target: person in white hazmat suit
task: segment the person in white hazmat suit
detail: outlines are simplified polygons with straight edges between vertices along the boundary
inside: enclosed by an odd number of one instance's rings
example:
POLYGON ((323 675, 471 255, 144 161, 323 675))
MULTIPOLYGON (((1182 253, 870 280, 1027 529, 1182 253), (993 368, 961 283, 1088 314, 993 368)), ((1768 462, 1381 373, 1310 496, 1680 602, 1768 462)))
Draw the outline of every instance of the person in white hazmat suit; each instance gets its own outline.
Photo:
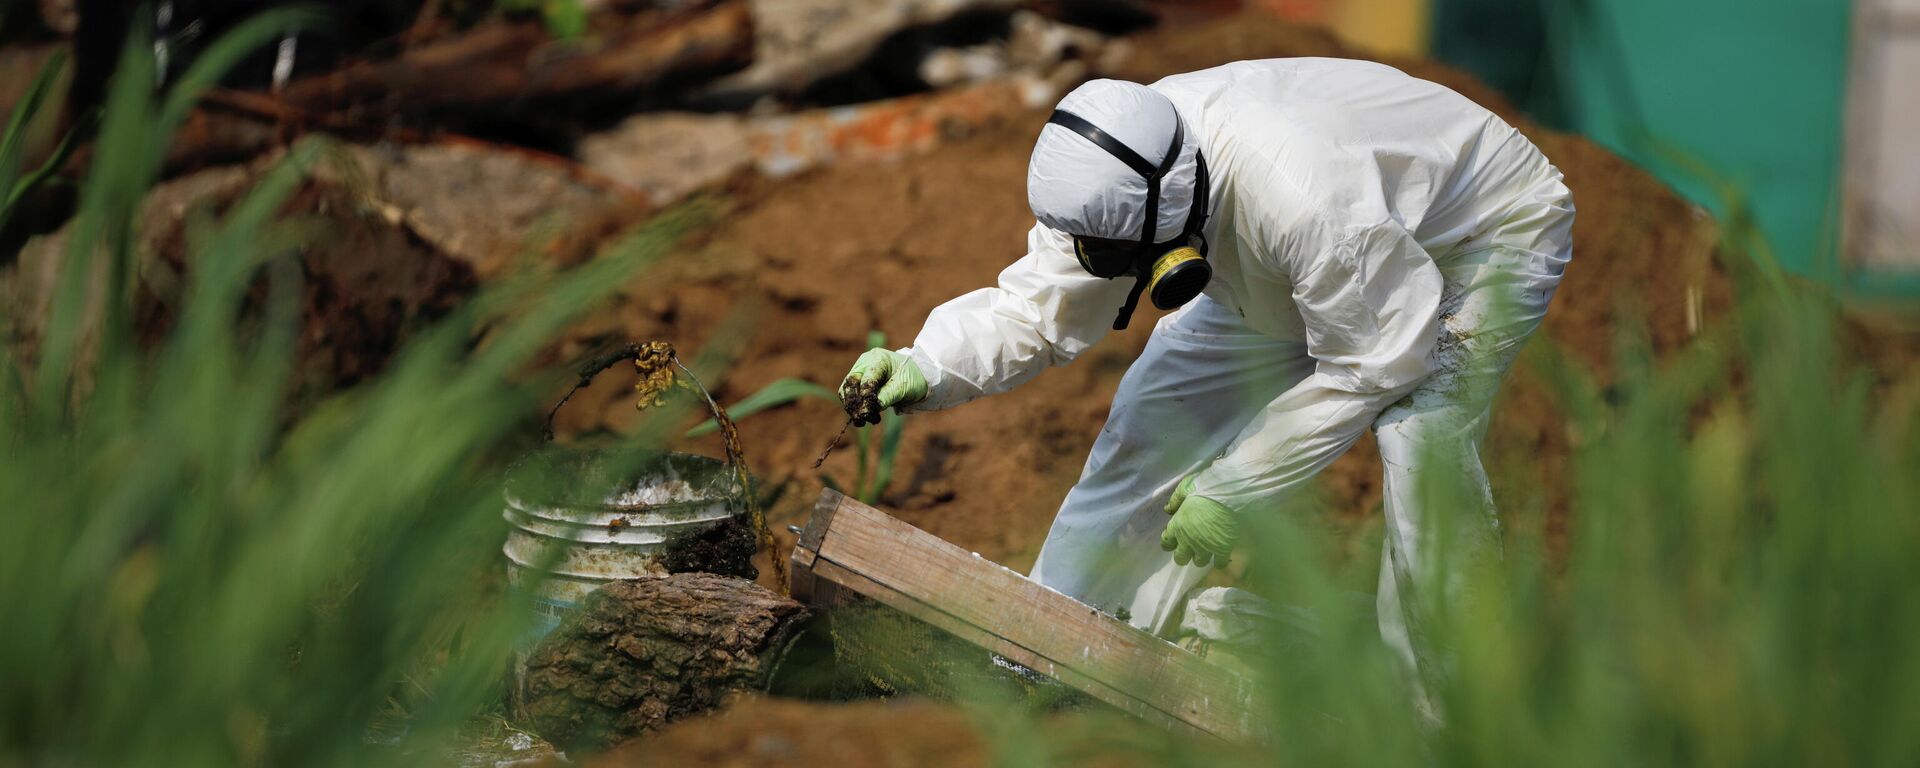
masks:
POLYGON ((1426 581, 1420 483, 1446 477, 1470 492, 1447 555, 1498 556, 1496 521, 1478 451, 1498 381, 1542 318, 1571 254, 1573 203, 1559 171, 1511 125, 1449 89, 1373 62, 1303 58, 1240 62, 1143 84, 1091 81, 1064 97, 1033 149, 1027 184, 1034 225, 1025 255, 1000 274, 998 282, 935 308, 910 348, 869 350, 853 367, 841 392, 851 400, 863 389, 900 413, 941 409, 1009 390, 1051 366, 1066 364, 1125 321, 1143 292, 1167 314, 1124 377, 1083 472, 1057 514, 1030 578, 1162 635, 1179 621, 1182 602, 1211 566, 1227 561, 1244 515, 1281 513, 1315 475, 1371 427, 1385 466, 1385 543, 1378 603, 1383 637, 1413 662, 1402 596, 1426 581))

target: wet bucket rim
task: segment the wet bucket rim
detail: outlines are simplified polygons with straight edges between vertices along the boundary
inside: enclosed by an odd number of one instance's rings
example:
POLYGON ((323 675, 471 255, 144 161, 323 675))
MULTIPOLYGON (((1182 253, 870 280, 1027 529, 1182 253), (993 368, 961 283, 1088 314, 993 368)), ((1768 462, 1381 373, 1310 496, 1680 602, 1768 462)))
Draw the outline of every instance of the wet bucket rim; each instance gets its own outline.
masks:
POLYGON ((516 493, 511 489, 503 489, 503 496, 509 507, 532 515, 535 508, 548 509, 565 509, 589 511, 631 513, 642 513, 652 511, 670 511, 686 508, 738 502, 741 497, 737 494, 726 494, 686 500, 651 504, 612 504, 605 502, 579 502, 556 500, 530 500, 516 493))
MULTIPOLYGON (((744 503, 746 495, 731 471, 734 466, 731 462, 706 455, 676 451, 660 451, 655 454, 661 462, 684 462, 708 465, 714 472, 727 472, 726 492, 675 501, 647 504, 617 504, 603 500, 572 500, 532 496, 516 490, 515 474, 532 469, 530 462, 543 455, 558 456, 564 453, 574 453, 584 457, 606 449, 555 446, 548 449, 554 453, 538 451, 525 457, 513 467, 501 489, 503 498, 510 507, 531 514, 538 508, 629 514, 657 511, 673 511, 685 508, 719 503, 731 506, 744 503)), ((638 478, 625 481, 623 485, 640 485, 638 478)))

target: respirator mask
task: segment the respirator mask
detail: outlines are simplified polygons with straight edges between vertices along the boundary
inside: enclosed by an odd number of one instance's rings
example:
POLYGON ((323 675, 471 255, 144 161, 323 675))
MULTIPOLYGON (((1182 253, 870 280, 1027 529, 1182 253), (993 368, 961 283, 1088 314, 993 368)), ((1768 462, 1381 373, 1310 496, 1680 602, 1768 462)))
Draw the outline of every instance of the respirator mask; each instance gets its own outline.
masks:
POLYGON ((1175 118, 1172 142, 1159 166, 1153 164, 1115 138, 1077 115, 1057 109, 1048 122, 1071 130, 1125 163, 1148 181, 1145 217, 1140 238, 1130 241, 1074 235, 1074 253, 1083 269, 1094 276, 1110 279, 1126 276, 1135 276, 1135 284, 1113 325, 1113 330, 1125 330, 1143 292, 1157 309, 1168 310, 1180 307, 1200 295, 1212 277, 1212 269, 1206 259, 1207 245, 1202 232, 1208 210, 1209 180, 1205 159, 1196 152, 1196 173, 1194 197, 1182 232, 1173 242, 1155 243, 1161 182, 1176 162, 1183 138, 1182 122, 1175 118))

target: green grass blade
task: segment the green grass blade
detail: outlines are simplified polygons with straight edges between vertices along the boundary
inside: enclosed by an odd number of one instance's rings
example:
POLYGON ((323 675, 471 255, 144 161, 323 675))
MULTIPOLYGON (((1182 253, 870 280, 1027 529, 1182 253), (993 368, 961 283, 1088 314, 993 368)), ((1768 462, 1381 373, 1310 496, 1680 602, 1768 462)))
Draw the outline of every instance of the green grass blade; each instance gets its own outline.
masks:
MULTIPOLYGON (((771 383, 750 395, 727 407, 728 415, 737 420, 750 416, 761 411, 786 405, 807 398, 814 398, 839 403, 838 393, 819 384, 796 378, 784 378, 771 383)), ((686 432, 686 436, 693 437, 709 434, 718 430, 715 420, 709 419, 686 432)))
POLYGON ((895 413, 881 425, 882 435, 874 473, 869 487, 863 492, 862 501, 871 504, 876 504, 890 483, 901 444, 905 420, 905 416, 895 413))
MULTIPOLYGON (((17 102, 9 119, 4 134, 0 134, 0 193, 10 202, 20 193, 22 185, 17 186, 19 171, 31 122, 38 115, 44 101, 66 60, 64 51, 54 54, 45 62, 21 99, 17 102)), ((0 207, 0 225, 4 225, 8 209, 0 207)))

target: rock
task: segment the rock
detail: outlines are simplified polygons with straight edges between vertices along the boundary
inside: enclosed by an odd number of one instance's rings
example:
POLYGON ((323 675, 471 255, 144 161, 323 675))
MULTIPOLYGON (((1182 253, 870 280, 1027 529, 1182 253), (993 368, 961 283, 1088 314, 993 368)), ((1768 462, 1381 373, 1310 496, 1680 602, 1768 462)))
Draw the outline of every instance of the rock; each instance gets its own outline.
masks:
POLYGON ((541 736, 567 749, 602 746, 644 733, 681 718, 713 710, 738 692, 765 689, 807 611, 799 603, 742 579, 699 573, 689 573, 615 583, 594 593, 578 611, 530 652, 516 708, 516 718, 541 736))
POLYGON ((1125 52, 1125 41, 1109 38, 1094 30, 1057 22, 1030 11, 1020 11, 1012 15, 1007 46, 1010 67, 1045 72, 1066 61, 1078 60, 1087 61, 1097 69, 1117 64, 1108 57, 1125 52))
POLYGON ((750 141, 751 132, 743 118, 725 114, 713 115, 686 113, 645 113, 628 119, 611 130, 585 137, 577 147, 583 164, 645 194, 652 204, 664 206, 702 189, 718 187, 752 165, 750 141))
MULTIPOLYGON (((1014 11, 1008 19, 1008 38, 967 47, 931 49, 919 62, 919 77, 939 90, 850 105, 770 114, 642 113, 611 129, 582 139, 578 146, 583 165, 644 193, 653 205, 666 205, 701 190, 719 187, 749 171, 776 178, 843 161, 891 160, 925 152, 944 141, 963 137, 1031 109, 1050 104, 1094 68, 1113 66, 1126 55, 1126 45, 1088 29, 1066 25, 1029 11, 1014 11)), ((831 31, 835 24, 854 22, 835 12, 801 13, 808 3, 796 2, 777 11, 788 25, 762 31, 774 37, 816 35, 826 38, 852 33, 831 31), (801 16, 813 23, 813 32, 803 33, 791 27, 801 16)), ((887 3, 890 23, 933 22, 965 3, 887 3)))
POLYGON ((1034 77, 1050 77, 1066 63, 1080 62, 1096 69, 1115 65, 1118 57, 1125 56, 1125 44, 1091 30, 1057 22, 1032 11, 1022 10, 1010 15, 1007 39, 961 48, 940 48, 929 52, 919 65, 918 73, 923 81, 936 88, 998 79, 1013 73, 1034 77))
POLYGON ((921 79, 934 88, 944 88, 956 85, 983 81, 1003 75, 1009 68, 1008 52, 1004 44, 991 43, 961 48, 942 48, 929 52, 919 65, 918 72, 921 79))
POLYGON ((643 191, 654 205, 662 207, 697 191, 714 188, 747 171, 775 179, 842 162, 889 161, 924 153, 948 141, 960 139, 1054 102, 1067 88, 1085 76, 1086 67, 1070 61, 1046 77, 1018 74, 950 89, 845 107, 817 109, 764 117, 678 113, 637 115, 611 130, 581 141, 582 162, 595 172, 643 191))
MULTIPOLYGON (((496 274, 515 259, 533 252, 579 251, 614 225, 638 219, 649 208, 644 200, 616 183, 596 177, 566 159, 522 149, 471 142, 446 142, 421 145, 371 146, 347 145, 352 167, 369 194, 368 203, 424 241, 477 270, 484 278, 496 274)), ((319 177, 344 184, 356 183, 340 164, 316 168, 319 177)))

